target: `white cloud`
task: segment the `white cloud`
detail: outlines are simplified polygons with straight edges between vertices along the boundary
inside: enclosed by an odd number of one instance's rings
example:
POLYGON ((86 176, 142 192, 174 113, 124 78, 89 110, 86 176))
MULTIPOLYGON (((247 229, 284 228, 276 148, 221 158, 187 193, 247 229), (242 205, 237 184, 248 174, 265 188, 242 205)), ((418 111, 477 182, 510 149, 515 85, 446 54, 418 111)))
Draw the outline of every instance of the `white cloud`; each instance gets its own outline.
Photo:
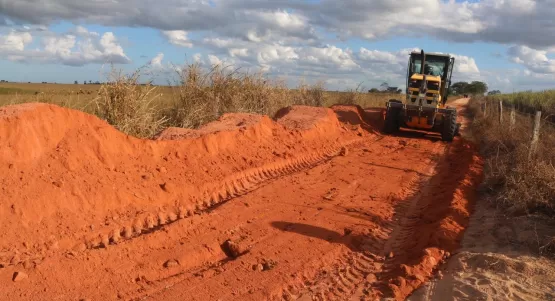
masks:
POLYGON ((30 33, 26 32, 19 32, 11 31, 10 33, 4 36, 0 36, 0 51, 23 51, 28 44, 32 42, 33 39, 30 33))
POLYGON ((217 56, 213 55, 208 55, 208 59, 211 65, 222 65, 222 62, 217 56))
POLYGON ((100 41, 100 45, 103 47, 104 53, 105 55, 119 57, 126 57, 122 47, 119 45, 117 40, 115 36, 112 32, 107 32, 101 37, 100 41))
POLYGON ((164 54, 162 53, 158 53, 152 60, 151 58, 150 65, 154 67, 155 68, 159 68, 157 69, 163 68, 162 62, 164 58, 164 54))
POLYGON ((476 63, 474 58, 462 55, 453 55, 455 58, 455 64, 453 72, 453 81, 472 81, 476 80, 488 82, 488 78, 485 78, 479 69, 476 63))
MULTIPOLYGON (((98 1, 93 6, 86 2, 70 0, 0 0, 0 24, 26 24, 27 28, 0 36, 0 53, 9 59, 25 61, 54 62, 72 65, 113 61, 122 63, 130 61, 112 33, 98 34, 80 26, 64 34, 48 32, 44 26, 61 20, 84 24, 99 24, 107 26, 123 26, 155 28, 173 45, 186 48, 203 47, 203 55, 194 56, 195 61, 236 63, 241 66, 262 68, 273 74, 286 75, 294 77, 329 78, 330 83, 350 83, 362 80, 374 82, 389 81, 403 86, 409 49, 389 51, 361 48, 353 50, 338 45, 337 39, 346 40, 353 38, 372 40, 380 40, 395 37, 419 38, 429 36, 447 41, 466 42, 482 41, 507 45, 509 59, 523 66, 530 74, 555 74, 554 59, 550 59, 550 51, 555 51, 555 14, 552 0, 496 0, 468 1, 422 0, 416 6, 412 0, 375 0, 371 1, 347 0, 294 1, 290 0, 263 1, 257 0, 192 0, 158 1, 155 7, 150 0, 98 1), (44 49, 34 50, 27 49, 38 40, 44 49)), ((456 54, 455 80, 493 80, 501 84, 515 83, 508 76, 497 79, 481 70, 472 57, 456 54)), ((512 78, 527 75, 522 72, 512 78)))
POLYGON ((282 0, 270 1, 248 0, 198 0, 158 1, 154 7, 151 0, 97 1, 94 6, 85 1, 63 0, 0 0, 1 20, 9 19, 19 23, 49 24, 60 20, 93 23, 111 26, 132 26, 156 28, 168 33, 174 32, 183 38, 169 39, 188 48, 191 42, 185 37, 187 32, 212 32, 217 35, 259 42, 266 41, 312 43, 319 41, 317 31, 334 32, 343 38, 356 37, 367 39, 379 39, 394 36, 414 36, 429 35, 447 40, 460 41, 482 41, 498 43, 524 45, 536 49, 555 47, 555 12, 552 0, 497 0, 465 1, 423 0, 414 5, 414 1, 406 0, 341 1, 335 0, 322 0, 316 3, 303 1, 282 0))
POLYGON ((530 71, 534 73, 543 74, 555 74, 555 59, 549 59, 547 56, 547 51, 538 50, 532 49, 526 46, 514 46, 508 49, 508 54, 511 60, 516 63, 524 66, 530 71))
MULTIPOLYGON (((326 82, 331 89, 342 89, 353 88, 363 80, 365 86, 376 87, 385 80, 392 86, 405 87, 406 70, 410 52, 419 49, 415 48, 402 49, 398 51, 385 51, 369 49, 362 47, 357 51, 332 45, 310 46, 288 46, 275 43, 255 43, 239 39, 231 39, 204 39, 203 43, 210 49, 210 54, 205 57, 210 64, 220 63, 224 61, 237 67, 259 69, 265 70, 270 76, 282 76, 288 79, 290 85, 297 85, 299 80, 305 79, 311 82, 322 80, 326 82)), ((451 54, 457 58, 452 80, 481 80, 482 76, 474 58, 457 54, 451 54)), ((196 56, 197 61, 202 61, 201 56, 196 56)))
POLYGON ((230 48, 229 51, 230 56, 233 57, 248 57, 249 55, 249 50, 246 48, 230 48))
POLYGON ((189 40, 187 35, 189 34, 185 31, 181 30, 173 30, 171 31, 163 31, 162 33, 164 34, 171 44, 184 47, 191 48, 193 45, 189 40))
POLYGON ((30 32, 26 31, 22 32, 12 31, 5 35, 0 35, 0 55, 6 56, 8 60, 43 63, 58 63, 67 65, 78 66, 94 63, 105 63, 109 62, 118 63, 128 63, 130 60, 125 53, 112 32, 106 32, 100 38, 94 34, 81 27, 73 30, 70 32, 80 33, 81 37, 71 33, 63 34, 58 34, 48 31, 32 31, 36 36, 35 38, 41 42, 42 48, 32 49, 28 49, 28 45, 33 41, 33 37, 30 32))
POLYGON ((77 26, 74 31, 76 35, 81 36, 87 37, 91 36, 96 37, 100 35, 96 32, 90 32, 89 30, 82 26, 77 26))
POLYGON ((204 38, 203 42, 207 45, 212 46, 219 48, 227 48, 232 47, 238 43, 239 42, 232 39, 215 37, 217 38, 207 37, 209 38, 204 38))
POLYGON ((399 57, 395 54, 394 53, 376 50, 369 50, 363 47, 360 48, 359 58, 362 60, 369 62, 396 63, 399 61, 399 57))
POLYGON ((201 63, 202 61, 202 55, 199 53, 197 53, 193 55, 193 61, 196 63, 201 63))

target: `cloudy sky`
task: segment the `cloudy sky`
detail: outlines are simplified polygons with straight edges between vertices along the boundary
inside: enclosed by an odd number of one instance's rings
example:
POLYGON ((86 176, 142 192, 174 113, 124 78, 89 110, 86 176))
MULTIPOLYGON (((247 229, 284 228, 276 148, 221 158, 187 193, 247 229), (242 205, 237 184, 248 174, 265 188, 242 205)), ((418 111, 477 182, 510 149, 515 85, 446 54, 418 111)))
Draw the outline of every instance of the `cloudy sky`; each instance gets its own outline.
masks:
POLYGON ((68 82, 90 80, 103 80, 110 62, 129 72, 146 64, 163 76, 172 66, 197 61, 207 65, 221 63, 254 71, 264 69, 269 75, 285 78, 293 85, 303 79, 308 82, 323 80, 329 89, 350 89, 362 81, 365 88, 377 87, 384 81, 403 88, 408 54, 413 49, 450 53, 456 57, 455 81, 485 80, 491 88, 508 92, 531 89, 536 90, 555 88, 555 0, 485 0, 481 1, 399 0, 114 0, 0 0, 0 78, 12 81, 31 81, 68 82))

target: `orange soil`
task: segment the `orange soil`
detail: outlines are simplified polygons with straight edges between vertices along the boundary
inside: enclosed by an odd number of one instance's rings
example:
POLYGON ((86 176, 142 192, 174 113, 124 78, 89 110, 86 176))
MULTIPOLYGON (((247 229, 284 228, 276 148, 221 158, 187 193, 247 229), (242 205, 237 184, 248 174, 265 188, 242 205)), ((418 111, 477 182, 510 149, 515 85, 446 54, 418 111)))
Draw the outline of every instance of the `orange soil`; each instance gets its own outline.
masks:
POLYGON ((373 131, 382 119, 381 111, 348 106, 335 106, 331 109, 298 106, 281 110, 274 119, 250 114, 230 114, 197 130, 167 129, 154 140, 142 140, 124 135, 94 116, 46 104, 26 104, 0 108, 0 228, 0 270, 1 300, 145 300, 310 300, 314 298, 343 300, 353 297, 371 300, 385 295, 402 300, 431 276, 439 263, 456 249, 471 212, 475 187, 480 178, 481 164, 474 147, 458 137, 452 144, 443 143, 435 136, 407 130, 398 136, 384 137, 373 131), (28 278, 13 277, 22 271, 28 278))

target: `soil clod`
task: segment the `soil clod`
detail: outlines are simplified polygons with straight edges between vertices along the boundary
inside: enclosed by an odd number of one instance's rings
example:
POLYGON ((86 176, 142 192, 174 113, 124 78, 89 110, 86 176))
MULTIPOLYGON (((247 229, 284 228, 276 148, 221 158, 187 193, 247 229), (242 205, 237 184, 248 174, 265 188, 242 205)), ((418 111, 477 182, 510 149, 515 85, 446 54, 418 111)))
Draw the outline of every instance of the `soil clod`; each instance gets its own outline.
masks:
POLYGON ((24 280, 28 278, 28 275, 26 273, 19 271, 15 272, 14 273, 12 279, 15 282, 19 282, 24 280))

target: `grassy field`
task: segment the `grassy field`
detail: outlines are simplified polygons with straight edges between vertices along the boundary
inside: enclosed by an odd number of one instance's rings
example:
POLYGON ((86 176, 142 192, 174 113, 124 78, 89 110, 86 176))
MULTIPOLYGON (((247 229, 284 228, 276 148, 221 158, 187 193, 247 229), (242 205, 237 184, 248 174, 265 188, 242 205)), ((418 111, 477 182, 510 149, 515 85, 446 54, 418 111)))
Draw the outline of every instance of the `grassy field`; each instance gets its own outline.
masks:
POLYGON ((515 105, 520 111, 525 111, 531 113, 536 110, 540 110, 548 114, 555 114, 555 90, 548 90, 540 92, 520 92, 509 94, 501 94, 487 97, 490 99, 498 100, 501 99, 505 102, 515 105))
POLYGON ((250 74, 235 72, 226 72, 217 68, 204 70, 196 64, 184 67, 176 84, 172 86, 159 86, 140 84, 140 73, 124 74, 114 70, 106 81, 111 84, 46 84, 24 83, 0 83, 0 106, 32 102, 50 103, 96 115, 125 133, 140 137, 151 137, 167 126, 194 128, 215 120, 223 114, 233 112, 243 112, 272 115, 278 110, 293 104, 328 107, 334 104, 357 104, 363 107, 384 107, 386 101, 393 98, 402 99, 404 95, 383 93, 365 93, 355 90, 340 92, 326 91, 321 84, 307 85, 300 85, 295 89, 289 89, 283 82, 271 80, 259 74, 250 74))
MULTIPOLYGON (((52 84, 30 83, 0 83, 0 106, 12 104, 32 102, 45 102, 63 105, 75 108, 82 108, 94 100, 98 95, 102 85, 86 84, 52 84)), ((354 99, 354 103, 361 105, 363 107, 383 107, 388 99, 402 99, 405 95, 382 93, 374 93, 327 91, 323 91, 323 97, 325 100, 324 106, 331 106, 331 105, 345 102, 345 100, 350 98, 354 99)), ((171 102, 175 91, 175 87, 165 86, 157 86, 156 89, 160 96, 161 103, 171 102)), ((299 93, 297 88, 290 93, 299 93)))

